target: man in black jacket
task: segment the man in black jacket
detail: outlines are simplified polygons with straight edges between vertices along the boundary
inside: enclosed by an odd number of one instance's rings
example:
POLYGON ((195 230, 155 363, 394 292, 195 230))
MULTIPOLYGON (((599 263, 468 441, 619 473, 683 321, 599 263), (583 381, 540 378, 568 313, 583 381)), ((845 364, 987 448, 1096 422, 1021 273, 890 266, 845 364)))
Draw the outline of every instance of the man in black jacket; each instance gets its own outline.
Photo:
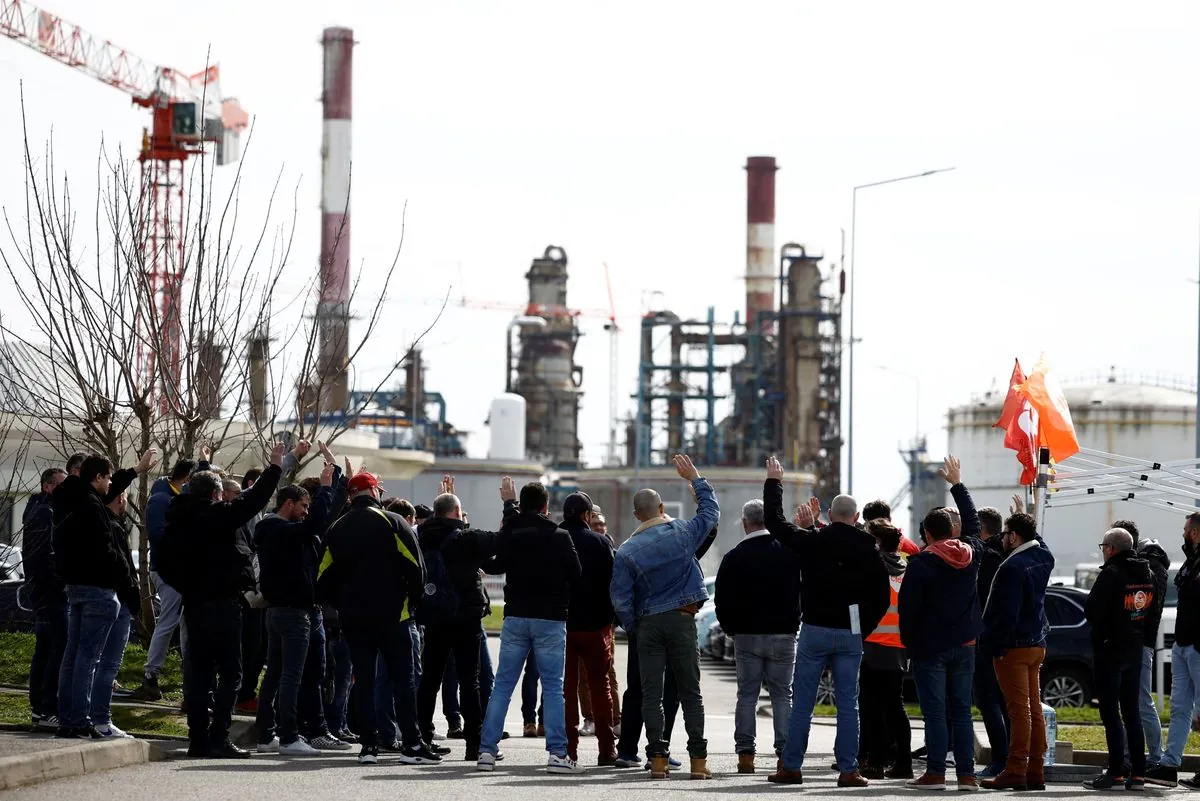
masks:
POLYGON ((1144 737, 1137 708, 1145 627, 1155 603, 1156 588, 1147 560, 1137 557, 1131 533, 1119 527, 1107 531, 1100 546, 1105 563, 1085 603, 1085 615, 1090 625, 1101 717, 1105 726, 1109 763, 1107 773, 1083 783, 1086 788, 1096 790, 1128 789, 1141 791, 1145 785, 1145 766, 1144 737), (1127 744, 1131 759, 1131 770, 1127 776, 1123 767, 1127 744))
MULTIPOLYGON (((991 761, 978 775, 978 779, 991 779, 999 776, 1007 763, 1009 723, 1005 701, 998 682, 993 664, 994 655, 984 646, 977 646, 975 670, 973 684, 975 705, 979 709, 987 734, 991 751, 991 761)), ((1003 515, 992 506, 978 509, 983 547, 981 551, 977 593, 981 610, 985 607, 994 577, 1005 555, 1002 543, 1003 515)))
POLYGON ((521 489, 519 507, 511 502, 517 500, 513 485, 506 480, 502 493, 506 511, 491 572, 505 573, 505 605, 499 664, 483 727, 477 769, 489 771, 495 768, 505 717, 526 658, 532 650, 542 682, 547 751, 547 773, 577 773, 577 764, 568 757, 563 682, 565 671, 566 628, 572 585, 582 575, 579 559, 569 534, 547 516, 550 495, 541 483, 530 483, 521 489))
POLYGON ((766 528, 763 502, 755 498, 742 507, 743 540, 724 556, 717 573, 714 593, 717 618, 726 636, 734 638, 738 689, 734 734, 739 773, 754 773, 757 703, 763 684, 771 696, 775 754, 780 757, 786 740, 792 701, 792 675, 794 670, 796 637, 800 620, 800 566, 795 552, 782 546, 766 528))
POLYGON ((242 677, 241 642, 241 613, 244 593, 255 588, 252 564, 239 547, 238 529, 264 509, 280 480, 284 446, 277 443, 271 454, 271 464, 252 488, 231 501, 222 501, 222 478, 208 469, 192 474, 185 492, 173 498, 168 509, 163 540, 186 543, 187 560, 182 573, 183 616, 188 638, 185 690, 190 744, 188 755, 200 758, 247 758, 250 753, 236 746, 229 737, 233 708, 242 677), (213 698, 211 721, 208 708, 210 690, 213 698))
POLYGON ((141 599, 137 575, 129 545, 130 531, 126 514, 128 506, 127 494, 123 492, 107 504, 110 520, 110 531, 113 548, 121 553, 125 566, 125 574, 114 576, 114 583, 121 584, 116 589, 120 605, 116 621, 110 630, 99 661, 93 683, 89 715, 95 730, 103 737, 114 738, 131 737, 111 722, 111 705, 113 688, 130 634, 131 622, 140 615, 141 599))
POLYGON ((377 477, 363 470, 349 479, 350 509, 335 522, 326 535, 324 554, 318 570, 318 597, 338 610, 340 626, 351 651, 351 661, 356 666, 353 700, 361 746, 359 764, 376 764, 378 760, 378 735, 375 698, 376 664, 382 658, 393 685, 395 711, 403 740, 400 761, 406 764, 438 763, 442 759, 422 742, 416 711, 413 650, 413 616, 424 591, 425 579, 423 560, 415 533, 404 518, 381 507, 382 487, 377 477))
POLYGON ((572 586, 567 626, 564 696, 570 701, 566 705, 566 726, 569 758, 578 760, 579 708, 575 701, 579 694, 580 667, 585 673, 599 754, 597 765, 614 766, 616 761, 615 738, 613 730, 613 709, 610 697, 609 675, 612 665, 612 647, 614 627, 614 614, 609 592, 613 572, 614 552, 607 539, 591 530, 592 501, 585 493, 572 493, 564 499, 562 528, 570 535, 581 565, 581 579, 572 586))
POLYGON ((295 756, 316 756, 323 750, 349 750, 350 746, 324 731, 308 741, 300 737, 298 717, 302 690, 306 692, 309 715, 315 707, 323 722, 321 683, 316 674, 323 672, 325 641, 322 616, 316 599, 316 579, 322 544, 333 503, 333 487, 338 471, 335 460, 328 455, 320 477, 320 488, 313 497, 297 485, 281 488, 277 494, 275 512, 261 519, 255 527, 255 543, 259 566, 259 586, 267 605, 268 657, 257 712, 258 752, 295 756), (311 681, 302 683, 307 670, 311 681))
POLYGON ((793 703, 787 739, 778 771, 768 777, 774 783, 802 784, 802 766, 808 745, 812 715, 819 681, 827 664, 831 665, 838 710, 835 749, 840 787, 865 787, 868 781, 858 773, 857 757, 859 744, 857 688, 864 638, 876 628, 890 604, 889 577, 873 536, 855 527, 859 516, 855 499, 842 494, 834 499, 829 510, 830 525, 819 531, 807 527, 815 524, 808 506, 798 508, 802 526, 788 521, 783 511, 783 466, 773 457, 768 460, 764 496, 765 525, 772 536, 797 553, 803 574, 801 589, 802 626, 797 643, 793 703))
MULTIPOLYGON (((453 477, 443 478, 443 492, 433 501, 433 514, 421 524, 418 537, 427 572, 424 605, 418 609, 418 621, 424 624, 424 647, 418 699, 418 718, 424 740, 431 743, 434 732, 433 716, 439 691, 444 685, 448 665, 452 660, 459 693, 466 761, 478 761, 482 718, 480 686, 480 664, 481 644, 487 644, 481 620, 491 610, 480 572, 482 565, 496 555, 499 534, 465 527, 460 499, 453 492, 453 477)), ((511 478, 501 485, 501 496, 512 493, 511 478)))
POLYGON ((1162 756, 1162 727, 1152 688, 1157 640, 1169 580, 1170 558, 1158 541, 1141 539, 1138 527, 1133 520, 1120 520, 1114 522, 1111 527, 1124 529, 1132 536, 1137 556, 1148 561, 1155 586, 1154 606, 1146 617, 1144 628, 1141 681, 1139 695, 1139 712, 1147 747, 1146 772, 1157 770, 1162 756))
POLYGON ((137 475, 147 472, 156 462, 156 449, 144 453, 136 468, 114 471, 111 462, 103 456, 93 455, 83 459, 78 475, 68 475, 55 489, 52 496, 54 519, 52 541, 58 572, 66 587, 69 613, 68 637, 59 679, 58 697, 59 737, 91 739, 101 736, 89 716, 95 675, 112 627, 117 621, 121 604, 117 591, 126 586, 129 565, 120 549, 114 546, 107 503, 124 492, 137 475))
POLYGON ((59 673, 67 637, 67 600, 65 588, 55 568, 52 538, 54 520, 52 493, 68 474, 61 468, 49 468, 41 474, 41 492, 29 498, 22 517, 22 559, 28 601, 33 608, 35 624, 35 645, 30 668, 29 697, 33 727, 54 727, 58 726, 57 707, 59 673))

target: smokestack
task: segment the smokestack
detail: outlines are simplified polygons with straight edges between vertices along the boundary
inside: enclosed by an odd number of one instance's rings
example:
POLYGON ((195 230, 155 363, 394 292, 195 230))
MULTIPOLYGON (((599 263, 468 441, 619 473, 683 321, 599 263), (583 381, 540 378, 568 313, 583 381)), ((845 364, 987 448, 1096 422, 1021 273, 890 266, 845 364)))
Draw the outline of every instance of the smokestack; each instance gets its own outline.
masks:
MULTIPOLYGON (((745 168, 747 172, 747 259, 746 282, 746 319, 748 330, 752 332, 757 330, 755 323, 760 311, 770 312, 774 310, 774 273, 775 173, 778 169, 774 156, 748 157, 745 168)), ((771 326, 764 323, 763 331, 771 331, 771 326)))
POLYGON ((349 274, 350 232, 349 196, 351 181, 351 132, 353 31, 347 28, 326 28, 323 33, 324 78, 322 95, 323 113, 322 172, 322 225, 320 267, 320 296, 317 315, 319 319, 319 375, 325 410, 337 412, 346 410, 348 399, 348 378, 346 370, 349 354, 348 336, 350 279, 349 274))

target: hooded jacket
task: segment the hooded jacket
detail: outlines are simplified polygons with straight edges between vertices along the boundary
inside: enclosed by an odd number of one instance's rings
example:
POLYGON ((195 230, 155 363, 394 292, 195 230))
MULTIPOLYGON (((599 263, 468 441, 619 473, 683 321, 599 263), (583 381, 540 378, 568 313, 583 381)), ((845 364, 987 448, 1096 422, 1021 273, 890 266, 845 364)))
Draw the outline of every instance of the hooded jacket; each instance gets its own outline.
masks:
MULTIPOLYGON (((907 671, 908 661, 905 649, 864 639, 862 664, 876 671, 907 671)), ((890 585, 892 580, 899 579, 902 583, 907 567, 907 562, 902 539, 900 553, 881 552, 881 557, 886 567, 890 585)))
POLYGON ((1165 602, 1169 578, 1170 558, 1157 540, 1143 540, 1135 547, 1138 556, 1147 560, 1155 585, 1154 604, 1145 621, 1143 646, 1152 648, 1156 647, 1158 631, 1165 602))
POLYGON ((35 610, 54 605, 65 604, 67 599, 64 584, 57 572, 52 541, 54 525, 54 513, 51 493, 42 492, 30 497, 22 516, 22 560, 25 576, 25 583, 29 590, 31 604, 35 610))
POLYGON ((415 533, 403 517, 383 509, 377 501, 365 494, 351 501, 350 509, 331 526, 325 538, 325 548, 318 570, 318 599, 337 608, 342 627, 360 620, 385 622, 410 620, 424 591, 424 564, 415 533))
POLYGON ((581 574, 579 581, 572 584, 567 624, 568 631, 599 631, 613 625, 615 618, 610 596, 610 590, 614 561, 614 550, 605 537, 590 530, 589 526, 578 518, 563 520, 561 528, 568 532, 580 562, 581 574))
POLYGON ((505 573, 504 616, 509 617, 564 621, 568 618, 572 584, 579 580, 582 572, 579 558, 569 534, 544 514, 521 511, 515 502, 505 504, 504 521, 499 535, 495 560, 489 572, 505 573))
POLYGON ((458 596, 460 606, 455 621, 476 622, 489 613, 490 605, 479 571, 496 553, 499 534, 467 528, 462 520, 444 517, 431 517, 421 524, 417 534, 423 556, 440 547, 448 578, 458 596))
POLYGON ((743 634, 795 634, 799 627, 801 582, 800 565, 796 551, 784 546, 766 531, 745 537, 723 557, 715 580, 714 597, 717 618, 725 634, 732 636, 743 634))
MULTIPOLYGON (((275 512, 264 517, 254 527, 254 549, 259 565, 258 586, 269 608, 292 608, 310 611, 316 606, 316 581, 322 546, 322 539, 328 526, 333 499, 333 487, 322 487, 312 498, 307 517, 299 521, 288 521, 275 512)), ((239 539, 244 538, 244 527, 239 529, 239 539)), ((253 560, 253 554, 244 554, 244 558, 253 560)))
POLYGON ((165 531, 167 511, 173 498, 180 494, 166 477, 160 477, 153 484, 146 504, 145 519, 145 526, 150 549, 150 570, 156 571, 156 546, 165 531))
POLYGON ((978 597, 978 581, 983 543, 979 538, 981 527, 976 508, 967 488, 959 482, 950 488, 962 521, 961 537, 932 542, 920 554, 909 558, 899 597, 899 609, 901 637, 909 656, 915 660, 931 658, 950 649, 975 642, 982 629, 981 612, 978 597))
POLYGON ((1185 540, 1183 547, 1186 560, 1176 575, 1175 583, 1178 590, 1177 615, 1175 630, 1175 643, 1182 647, 1200 645, 1200 549, 1185 540))
POLYGON ((1090 625, 1093 650, 1098 661, 1123 663, 1140 662, 1147 623, 1157 599, 1157 590, 1148 560, 1129 550, 1114 555, 1105 563, 1088 595, 1085 605, 1085 615, 1090 625))
POLYGON ((1041 537, 1037 536, 1008 554, 996 573, 984 612, 984 631, 982 640, 987 652, 1001 657, 1008 648, 1037 647, 1043 645, 1049 632, 1049 625, 1045 610, 1045 594, 1055 563, 1054 557, 1041 537))
POLYGON ((239 528, 260 512, 270 500, 281 477, 281 468, 271 465, 254 485, 231 501, 214 501, 210 498, 185 492, 174 497, 167 510, 165 536, 179 536, 186 542, 187 560, 185 587, 180 588, 186 601, 241 600, 244 592, 255 589, 252 561, 239 544, 239 528))
POLYGON ((58 575, 67 586, 73 584, 117 590, 122 586, 127 570, 126 558, 114 545, 106 502, 127 489, 137 475, 132 469, 113 472, 107 497, 102 496, 78 476, 69 475, 56 487, 52 497, 54 524, 52 535, 53 548, 58 575))
POLYGON ((860 631, 864 637, 873 631, 889 607, 890 597, 887 571, 878 551, 875 537, 852 525, 835 521, 822 529, 802 529, 784 517, 782 482, 767 478, 764 487, 764 510, 767 529, 779 542, 796 553, 803 578, 801 585, 801 616, 804 623, 816 626, 851 630, 850 606, 858 605, 860 631))

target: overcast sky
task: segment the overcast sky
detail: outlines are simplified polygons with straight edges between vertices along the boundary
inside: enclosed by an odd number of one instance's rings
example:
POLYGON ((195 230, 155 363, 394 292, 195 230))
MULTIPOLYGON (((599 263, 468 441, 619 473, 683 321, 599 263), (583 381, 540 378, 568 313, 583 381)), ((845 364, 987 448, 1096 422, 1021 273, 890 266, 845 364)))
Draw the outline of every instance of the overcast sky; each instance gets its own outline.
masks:
MULTIPOLYGON (((1196 375, 1198 237, 1200 226, 1200 4, 1009 3, 912 2, 430 2, 248 3, 229 0, 44 0, 45 7, 158 63, 198 72, 210 47, 222 71, 222 87, 256 117, 255 140, 246 159, 243 213, 257 216, 275 174, 300 187, 293 288, 316 268, 319 232, 321 29, 342 24, 356 31, 352 265, 369 280, 385 271, 397 242, 397 220, 408 202, 407 234, 386 323, 359 369, 386 366, 412 333, 426 327, 450 283, 455 297, 521 304, 527 298, 523 273, 549 243, 564 246, 570 258, 569 303, 594 309, 607 306, 602 264, 611 266, 618 314, 637 315, 645 291, 659 290, 680 316, 701 316, 710 304, 725 321, 744 306, 746 156, 777 156, 777 245, 793 239, 837 257, 855 185, 952 165, 956 172, 859 193, 856 490, 889 497, 906 479, 895 445, 913 435, 916 381, 875 368, 877 364, 920 379, 920 424, 937 453, 945 446, 944 411, 1007 377, 1015 355, 1031 366, 1044 348, 1063 377, 1117 367, 1139 372, 1196 375)), ((135 148, 148 118, 118 92, 11 42, 0 41, 0 205, 22 203, 18 90, 23 79, 32 140, 55 136, 57 165, 86 187, 101 139, 135 148)), ((428 387, 446 394, 451 422, 471 432, 472 453, 485 453, 487 403, 503 389, 504 331, 512 313, 451 308, 427 339, 428 387)), ((586 372, 580 436, 590 460, 601 458, 607 436, 608 344, 600 319, 586 319, 578 357, 586 372)), ((621 347, 622 411, 630 409, 636 365, 636 320, 628 320, 621 347)))

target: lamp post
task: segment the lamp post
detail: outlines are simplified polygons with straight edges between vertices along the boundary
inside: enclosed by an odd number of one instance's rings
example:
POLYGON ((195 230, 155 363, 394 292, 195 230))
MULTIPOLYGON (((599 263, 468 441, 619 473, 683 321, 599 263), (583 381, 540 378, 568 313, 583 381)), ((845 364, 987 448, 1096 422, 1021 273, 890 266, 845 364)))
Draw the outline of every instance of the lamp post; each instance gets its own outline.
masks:
POLYGON ((854 350, 856 341, 854 324, 855 288, 856 222, 857 192, 861 190, 926 177, 945 172, 954 171, 955 167, 930 170, 915 174, 858 185, 853 188, 852 193, 851 245, 850 262, 850 311, 849 334, 848 419, 848 443, 847 494, 853 494, 854 432, 854 350))
POLYGON ((510 322, 506 331, 506 369, 505 392, 510 393, 513 389, 512 375, 513 371, 513 357, 512 334, 513 330, 518 327, 545 328, 548 324, 544 318, 538 316, 524 315, 519 315, 510 322))

